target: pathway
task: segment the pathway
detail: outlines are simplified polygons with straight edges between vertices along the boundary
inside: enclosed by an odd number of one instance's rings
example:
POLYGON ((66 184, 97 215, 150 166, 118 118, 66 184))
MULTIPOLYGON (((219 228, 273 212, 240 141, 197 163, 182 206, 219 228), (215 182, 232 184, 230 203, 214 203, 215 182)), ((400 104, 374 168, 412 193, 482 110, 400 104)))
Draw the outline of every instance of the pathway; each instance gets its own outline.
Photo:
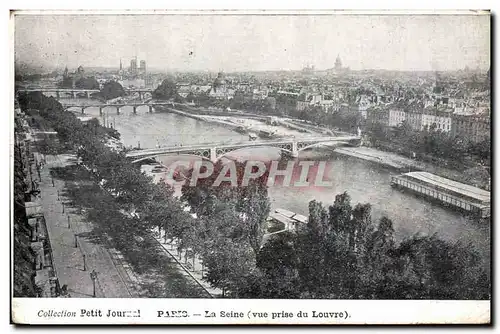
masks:
POLYGON ((41 180, 40 184, 41 196, 41 201, 52 251, 53 265, 61 286, 65 284, 68 286, 68 291, 72 297, 93 297, 93 285, 90 273, 94 270, 98 273, 96 283, 96 297, 103 297, 120 298, 137 296, 134 286, 126 267, 121 263, 116 263, 117 254, 111 255, 108 248, 91 240, 86 236, 82 235, 92 231, 92 223, 87 221, 70 207, 64 204, 66 199, 62 196, 65 184, 63 180, 53 179, 50 174, 50 169, 56 167, 64 167, 70 164, 73 157, 68 155, 59 155, 55 156, 45 156, 46 164, 41 171, 41 180))

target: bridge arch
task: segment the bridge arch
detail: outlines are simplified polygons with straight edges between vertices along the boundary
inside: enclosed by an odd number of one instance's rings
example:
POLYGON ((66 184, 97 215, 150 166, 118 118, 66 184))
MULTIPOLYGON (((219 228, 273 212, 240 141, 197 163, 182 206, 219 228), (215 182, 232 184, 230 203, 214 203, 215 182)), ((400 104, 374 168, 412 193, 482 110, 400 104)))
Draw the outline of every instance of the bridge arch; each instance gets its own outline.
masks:
POLYGON ((168 153, 163 153, 147 156, 141 157, 134 160, 130 163, 135 164, 145 160, 152 159, 162 156, 167 156, 165 157, 174 156, 187 156, 200 158, 203 160, 207 161, 211 161, 210 156, 206 157, 206 156, 200 154, 196 154, 182 153, 178 154, 173 152, 166 152, 168 153))
POLYGON ((217 148, 216 151, 216 160, 219 160, 224 157, 234 152, 256 148, 276 148, 280 150, 280 152, 286 153, 292 155, 293 157, 294 153, 293 150, 293 146, 290 142, 290 147, 285 146, 285 147, 277 145, 267 144, 263 143, 263 145, 254 146, 246 147, 238 147, 234 148, 222 149, 217 148))
POLYGON ((320 142, 304 145, 306 146, 302 146, 298 147, 298 152, 300 152, 304 151, 308 149, 325 146, 328 147, 335 149, 336 148, 342 146, 348 146, 349 144, 345 142, 337 141, 333 141, 331 142, 320 142))

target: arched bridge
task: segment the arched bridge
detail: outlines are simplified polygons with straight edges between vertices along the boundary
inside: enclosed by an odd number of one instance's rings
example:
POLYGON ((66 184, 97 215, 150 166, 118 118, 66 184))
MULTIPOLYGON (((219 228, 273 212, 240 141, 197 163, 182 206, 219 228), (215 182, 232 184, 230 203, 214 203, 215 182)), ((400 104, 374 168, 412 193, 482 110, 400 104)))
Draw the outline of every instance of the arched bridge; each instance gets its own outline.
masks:
POLYGON ((97 93, 101 91, 97 89, 82 89, 60 88, 33 88, 31 89, 18 89, 16 93, 29 93, 33 92, 50 93, 55 93, 58 100, 62 95, 69 96, 75 98, 79 96, 84 96, 90 98, 91 93, 97 93))
POLYGON ((133 114, 137 113, 137 107, 142 106, 149 106, 149 112, 153 112, 153 107, 158 106, 172 106, 172 102, 128 102, 130 103, 124 102, 118 102, 120 103, 99 104, 95 104, 75 105, 71 104, 63 106, 65 110, 72 108, 80 108, 83 115, 86 109, 92 107, 99 108, 100 115, 104 114, 103 113, 103 109, 107 107, 112 107, 116 108, 117 114, 120 114, 120 109, 125 106, 133 106, 133 114))
MULTIPOLYGON (((90 98, 91 94, 101 92, 97 89, 58 88, 33 88, 29 89, 18 89, 16 93, 27 93, 32 92, 51 93, 55 93, 58 100, 62 96, 70 96, 73 98, 80 96, 85 96, 86 98, 90 98)), ((146 88, 134 88, 132 89, 124 89, 128 96, 132 93, 138 93, 141 100, 142 100, 148 96, 150 97, 154 89, 146 88)))
POLYGON ((126 156, 133 159, 133 163, 163 155, 174 154, 182 154, 199 156, 214 162, 227 154, 244 148, 261 147, 273 147, 278 148, 284 153, 289 154, 293 157, 297 157, 299 152, 309 148, 326 145, 339 144, 354 146, 359 146, 361 142, 361 137, 355 136, 340 136, 338 137, 326 137, 295 139, 284 139, 272 141, 251 141, 243 143, 229 144, 218 143, 190 145, 186 146, 164 147, 152 149, 134 150, 127 153, 126 156))

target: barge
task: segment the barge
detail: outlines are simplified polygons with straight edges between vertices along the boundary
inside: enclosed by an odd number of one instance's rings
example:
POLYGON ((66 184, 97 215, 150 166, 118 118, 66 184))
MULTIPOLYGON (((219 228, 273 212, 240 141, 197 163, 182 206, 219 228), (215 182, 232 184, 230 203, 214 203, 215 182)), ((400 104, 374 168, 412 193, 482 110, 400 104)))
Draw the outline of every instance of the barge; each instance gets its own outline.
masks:
POLYGON ((410 172, 404 174, 392 177, 391 182, 391 186, 411 191, 430 199, 435 200, 450 207, 464 211, 480 218, 490 218, 490 192, 484 190, 479 188, 458 182, 445 178, 426 172, 410 172))
POLYGON ((259 137, 263 139, 273 139, 275 136, 275 132, 277 131, 271 131, 261 130, 259 133, 259 137))

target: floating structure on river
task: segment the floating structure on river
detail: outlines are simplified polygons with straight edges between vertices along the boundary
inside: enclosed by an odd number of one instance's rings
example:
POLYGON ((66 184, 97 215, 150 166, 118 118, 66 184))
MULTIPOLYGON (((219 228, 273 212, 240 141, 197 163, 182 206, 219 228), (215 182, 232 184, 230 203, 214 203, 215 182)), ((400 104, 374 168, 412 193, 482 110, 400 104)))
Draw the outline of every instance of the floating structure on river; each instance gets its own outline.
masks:
POLYGON ((481 218, 486 218, 490 217, 490 192, 484 190, 479 188, 458 182, 445 178, 426 172, 410 172, 397 176, 393 176, 391 182, 391 186, 396 187, 414 192, 418 194, 437 201, 448 206, 470 213, 481 218))

